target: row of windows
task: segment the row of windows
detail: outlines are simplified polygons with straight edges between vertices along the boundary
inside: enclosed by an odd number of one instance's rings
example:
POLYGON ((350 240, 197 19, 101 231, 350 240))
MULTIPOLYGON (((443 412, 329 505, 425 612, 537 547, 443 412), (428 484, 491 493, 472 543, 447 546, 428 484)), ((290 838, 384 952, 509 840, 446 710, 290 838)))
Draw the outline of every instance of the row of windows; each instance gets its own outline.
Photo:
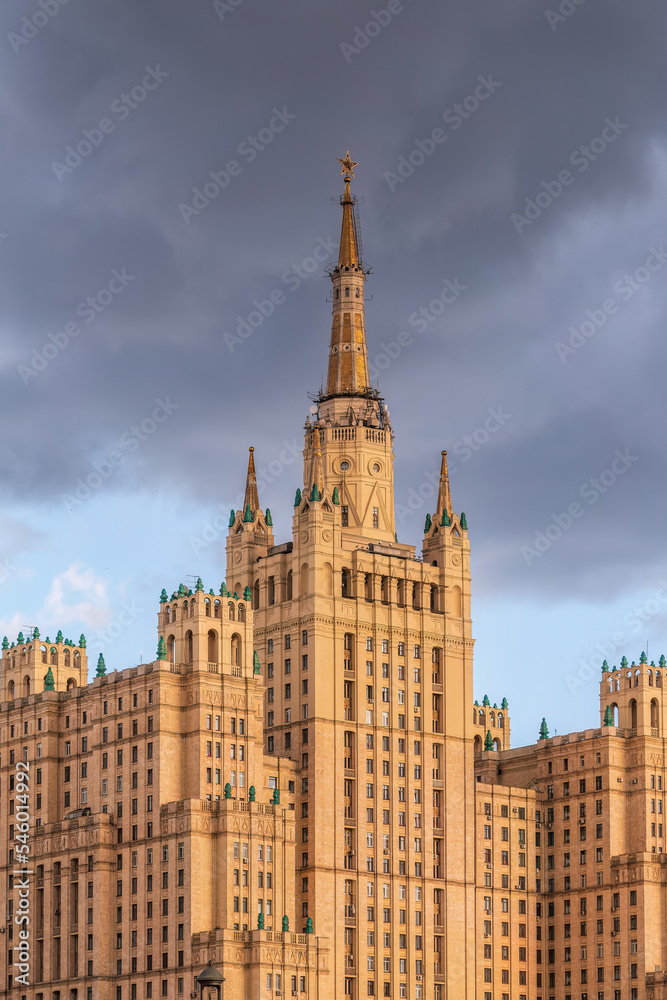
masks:
MULTIPOLYGON (((587 779, 585 778, 579 780, 579 794, 585 794, 587 789, 587 779)), ((562 790, 562 796, 570 796, 570 782, 568 781, 563 783, 562 790)), ((595 776, 595 790, 602 790, 602 775, 595 776)), ((554 785, 551 784, 547 786, 547 798, 554 798, 554 785)))

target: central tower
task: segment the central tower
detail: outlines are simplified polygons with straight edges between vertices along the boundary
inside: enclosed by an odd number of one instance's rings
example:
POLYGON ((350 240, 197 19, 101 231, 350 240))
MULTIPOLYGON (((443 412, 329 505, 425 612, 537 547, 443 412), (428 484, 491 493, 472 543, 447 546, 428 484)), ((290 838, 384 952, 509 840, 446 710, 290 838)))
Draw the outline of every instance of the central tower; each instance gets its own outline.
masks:
POLYGON ((347 152, 345 159, 340 159, 345 188, 341 197, 342 221, 338 261, 327 269, 332 282, 333 311, 326 386, 317 398, 317 419, 306 423, 304 480, 310 491, 319 474, 318 489, 326 482, 338 484, 344 547, 355 548, 368 539, 391 543, 395 541, 393 482, 393 437, 388 411, 377 390, 370 386, 364 310, 364 284, 370 269, 364 265, 355 199, 349 190, 356 164, 347 152))
POLYGON ((267 753, 291 758, 300 768, 296 782, 297 909, 303 928, 310 917, 316 933, 331 939, 333 967, 325 998, 395 997, 399 1000, 471 1000, 475 995, 475 911, 472 641, 470 617, 470 560, 466 519, 453 511, 444 453, 436 511, 427 517, 421 555, 394 535, 393 436, 388 412, 378 390, 369 385, 363 289, 369 270, 364 264, 354 199, 349 190, 355 164, 348 155, 340 161, 344 178, 341 237, 337 261, 330 266, 333 313, 326 381, 305 424, 303 483, 295 492, 291 541, 275 544, 270 513, 261 510, 250 457, 244 510, 232 512, 227 547, 227 583, 233 593, 253 598, 255 647, 266 686, 265 735, 267 753))

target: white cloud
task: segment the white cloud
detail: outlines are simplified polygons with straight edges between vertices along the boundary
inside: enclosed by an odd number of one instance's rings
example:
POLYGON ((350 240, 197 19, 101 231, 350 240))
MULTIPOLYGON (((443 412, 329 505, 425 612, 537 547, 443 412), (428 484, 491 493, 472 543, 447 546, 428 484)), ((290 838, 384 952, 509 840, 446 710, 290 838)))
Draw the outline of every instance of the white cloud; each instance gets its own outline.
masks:
POLYGON ((40 618, 44 625, 53 625, 61 628, 69 624, 82 622, 87 628, 98 628, 106 624, 110 617, 107 581, 79 562, 74 562, 64 571, 53 577, 50 590, 40 613, 40 618))

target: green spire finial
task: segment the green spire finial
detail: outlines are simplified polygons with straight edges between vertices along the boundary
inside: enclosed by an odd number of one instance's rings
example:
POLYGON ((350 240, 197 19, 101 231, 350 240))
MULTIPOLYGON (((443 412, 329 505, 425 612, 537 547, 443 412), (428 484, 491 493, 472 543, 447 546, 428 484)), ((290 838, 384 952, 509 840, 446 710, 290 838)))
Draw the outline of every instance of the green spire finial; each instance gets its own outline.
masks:
POLYGON ((294 502, 294 506, 295 508, 299 506, 301 502, 302 498, 301 489, 297 488, 294 502))
POLYGON ((35 627, 33 631, 33 637, 32 637, 34 641, 38 641, 40 637, 40 631, 38 627, 35 627))
POLYGON ((8 637, 5 635, 2 642, 2 649, 8 649, 9 647, 8 637))
POLYGON ((313 485, 310 497, 311 502, 320 501, 321 498, 317 484, 313 484, 313 485))
POLYGON ((265 514, 265 521, 267 526, 272 527, 273 525, 272 517, 271 513, 270 508, 267 507, 265 514))
POLYGON ((665 668, 667 662, 663 653, 660 657, 659 662, 659 666, 663 668, 665 668))
POLYGON ((64 642, 63 641, 63 635, 61 630, 59 629, 57 633, 56 638, 55 640, 56 644, 64 642))
POLYGON ((625 669, 628 665, 627 657, 623 656, 621 660, 621 667, 625 669))
POLYGON ((605 710, 603 722, 604 726, 613 726, 614 724, 613 714, 609 705, 608 704, 605 710))
POLYGON ((284 915, 282 919, 282 931, 284 932, 288 932, 289 930, 289 919, 287 915, 284 915))
POLYGON ((251 802, 255 802, 256 800, 256 790, 254 785, 251 785, 249 789, 249 801, 251 802))
POLYGON ((272 804, 280 804, 280 790, 277 788, 273 789, 272 804))
POLYGON ((197 578, 196 587, 196 592, 203 592, 203 584, 200 576, 197 578))
POLYGON ((484 743, 484 750, 486 751, 494 749, 493 739, 489 729, 487 732, 484 743))
POLYGON ((462 529, 467 530, 468 527, 467 522, 466 516, 464 512, 461 512, 460 519, 460 524, 462 529))
POLYGON ((96 671, 96 676, 100 677, 106 675, 106 667, 104 658, 102 653, 100 653, 98 659, 96 671))
POLYGON ((451 526, 451 520, 448 513, 446 509, 443 512, 441 523, 441 526, 451 526))
POLYGON ((486 707, 490 706, 490 701, 488 697, 489 696, 485 694, 483 698, 482 705, 486 707))
POLYGON ((643 650, 640 656, 640 663, 647 663, 647 656, 646 654, 643 650))
POLYGON ((235 520, 236 514, 235 516, 235 512, 232 508, 232 510, 230 510, 230 514, 228 524, 229 529, 230 528, 234 526, 235 520))
POLYGON ((258 914, 257 929, 261 930, 265 930, 265 921, 264 912, 258 914))
POLYGON ((20 645, 24 644, 25 641, 24 638, 22 631, 20 631, 17 638, 17 644, 20 645))
POLYGON ((260 663, 258 653, 255 649, 253 655, 253 673, 257 675, 260 674, 260 663))
POLYGON ((252 523, 253 521, 252 511, 250 505, 251 504, 247 504, 245 510, 243 520, 244 523, 252 523))
POLYGON ((80 636, 79 643, 79 647, 83 649, 87 648, 86 647, 86 638, 83 632, 80 636))
POLYGON ((220 587, 220 596, 228 596, 228 591, 226 587, 226 584, 223 582, 220 587))
POLYGON ((161 592, 160 599, 160 603, 164 603, 168 602, 168 593, 167 595, 166 589, 163 588, 161 592))
POLYGON ((504 696, 501 703, 501 707, 503 710, 507 710, 508 706, 508 702, 506 698, 504 696))
POLYGON ((249 601, 251 600, 251 591, 248 585, 247 584, 244 590, 243 595, 244 600, 249 601))
POLYGON ((431 515, 427 513, 426 515, 424 528, 424 532, 425 534, 430 530, 432 523, 431 515))
POLYGON ((50 665, 44 680, 44 691, 54 691, 55 687, 54 676, 50 665))
POLYGON ((602 672, 608 672, 608 664, 606 659, 604 659, 602 665, 602 672))
POLYGON ((228 781, 224 787, 224 798, 226 799, 230 799, 232 798, 231 789, 231 785, 228 781))
POLYGON ((157 660, 167 660, 167 651, 165 642, 163 636, 160 636, 158 645, 157 650, 157 660))
POLYGON ((312 934, 313 932, 313 921, 311 917, 308 917, 306 923, 306 934, 312 934))
POLYGON ((340 500, 339 493, 337 485, 333 491, 332 497, 332 501, 334 505, 339 506, 340 504, 340 500))
POLYGON ((549 731, 547 726, 546 719, 543 717, 540 727, 539 736, 540 740, 549 738, 549 731))

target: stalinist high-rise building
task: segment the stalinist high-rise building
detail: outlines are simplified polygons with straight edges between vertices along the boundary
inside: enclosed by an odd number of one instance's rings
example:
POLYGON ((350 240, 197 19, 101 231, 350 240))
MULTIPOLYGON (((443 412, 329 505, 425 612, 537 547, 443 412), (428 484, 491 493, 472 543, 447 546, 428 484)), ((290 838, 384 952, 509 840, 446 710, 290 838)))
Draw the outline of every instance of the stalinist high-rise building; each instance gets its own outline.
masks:
POLYGON ((0 995, 17 1000, 183 1000, 198 993, 196 977, 210 964, 223 975, 225 1000, 401 998, 423 1000, 667 1000, 667 859, 663 829, 665 660, 603 666, 596 727, 551 739, 544 719, 535 745, 512 750, 508 706, 473 692, 470 552, 466 517, 453 504, 444 449, 436 508, 426 519, 420 552, 396 537, 393 489, 394 436, 384 399, 370 384, 364 310, 365 279, 349 154, 343 160, 342 228, 338 256, 331 266, 333 314, 325 385, 306 419, 302 484, 296 489, 291 539, 274 540, 271 514, 259 498, 251 447, 243 508, 230 515, 225 581, 213 588, 180 584, 160 595, 154 662, 111 673, 100 655, 89 678, 86 641, 30 634, 4 640, 0 671, 0 888, 7 902, 0 926, 0 995))

